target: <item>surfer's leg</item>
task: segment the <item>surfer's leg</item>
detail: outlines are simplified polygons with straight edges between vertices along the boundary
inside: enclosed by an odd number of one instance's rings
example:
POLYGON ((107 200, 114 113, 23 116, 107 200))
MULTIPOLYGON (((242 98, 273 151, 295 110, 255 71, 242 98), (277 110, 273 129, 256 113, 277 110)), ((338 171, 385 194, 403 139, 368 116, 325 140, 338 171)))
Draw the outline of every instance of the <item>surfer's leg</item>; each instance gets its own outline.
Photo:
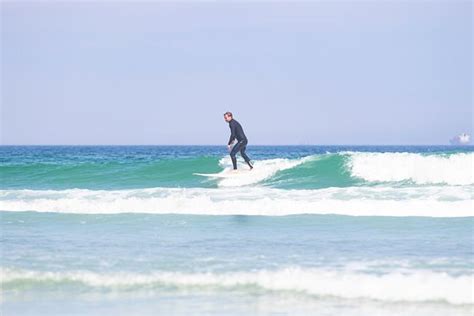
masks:
POLYGON ((231 158, 233 166, 233 169, 236 170, 237 168, 237 162, 236 155, 239 151, 241 147, 241 143, 239 141, 232 149, 230 153, 231 158))
POLYGON ((246 149, 246 144, 242 146, 240 150, 240 153, 243 158, 248 165, 249 165, 250 169, 253 169, 253 165, 250 163, 250 159, 247 155, 245 151, 246 149))
POLYGON ((232 163, 233 165, 233 169, 236 170, 237 170, 237 160, 235 156, 231 156, 232 163))

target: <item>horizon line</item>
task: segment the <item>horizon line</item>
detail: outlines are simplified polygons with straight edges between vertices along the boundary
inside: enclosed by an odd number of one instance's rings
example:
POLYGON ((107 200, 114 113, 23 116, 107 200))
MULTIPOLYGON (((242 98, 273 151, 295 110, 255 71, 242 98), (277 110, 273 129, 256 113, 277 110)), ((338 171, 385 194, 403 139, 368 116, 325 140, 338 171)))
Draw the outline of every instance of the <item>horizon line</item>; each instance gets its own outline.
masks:
MULTIPOLYGON (((251 144, 246 147, 259 146, 271 146, 275 147, 294 146, 440 146, 463 147, 474 147, 474 144, 251 144)), ((222 145, 223 144, 0 144, 0 146, 42 146, 49 146, 51 147, 56 146, 60 147, 71 146, 132 146, 172 146, 176 147, 183 146, 181 147, 190 146, 199 146, 203 147, 205 146, 224 147, 228 146, 226 144, 222 145)))

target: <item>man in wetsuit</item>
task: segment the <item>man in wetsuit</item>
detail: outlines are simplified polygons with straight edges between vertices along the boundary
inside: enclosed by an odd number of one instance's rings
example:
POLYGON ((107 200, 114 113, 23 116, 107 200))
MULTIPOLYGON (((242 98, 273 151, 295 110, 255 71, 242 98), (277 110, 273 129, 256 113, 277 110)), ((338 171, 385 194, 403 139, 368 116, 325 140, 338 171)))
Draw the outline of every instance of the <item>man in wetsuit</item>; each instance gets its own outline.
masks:
POLYGON ((225 112, 224 117, 225 121, 229 123, 229 125, 231 132, 230 138, 228 144, 228 149, 230 150, 230 154, 232 161, 234 171, 237 170, 237 162, 236 155, 238 151, 249 166, 251 170, 253 167, 251 163, 250 164, 250 159, 245 152, 248 141, 245 135, 242 127, 239 122, 234 119, 231 112, 225 112), (232 145, 236 138, 237 142, 232 149, 232 145))

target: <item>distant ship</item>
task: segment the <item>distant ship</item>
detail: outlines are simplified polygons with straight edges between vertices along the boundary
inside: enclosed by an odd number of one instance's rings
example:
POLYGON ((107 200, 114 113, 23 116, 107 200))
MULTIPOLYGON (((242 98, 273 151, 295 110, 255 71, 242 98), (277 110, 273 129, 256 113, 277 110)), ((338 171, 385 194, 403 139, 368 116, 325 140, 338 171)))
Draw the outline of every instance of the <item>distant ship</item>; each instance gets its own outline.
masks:
POLYGON ((463 133, 457 136, 456 136, 450 140, 450 143, 453 145, 465 145, 470 143, 470 135, 466 133, 463 133))

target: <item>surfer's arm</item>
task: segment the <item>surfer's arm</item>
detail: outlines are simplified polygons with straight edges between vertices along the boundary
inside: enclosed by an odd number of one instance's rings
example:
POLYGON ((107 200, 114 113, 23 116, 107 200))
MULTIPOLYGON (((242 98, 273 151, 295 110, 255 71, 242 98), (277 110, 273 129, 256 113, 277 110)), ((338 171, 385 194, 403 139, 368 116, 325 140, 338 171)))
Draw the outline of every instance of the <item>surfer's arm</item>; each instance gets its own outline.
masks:
POLYGON ((236 135, 236 128, 235 124, 232 124, 232 121, 229 125, 229 126, 231 130, 231 134, 229 139, 228 146, 229 146, 234 142, 236 135))

